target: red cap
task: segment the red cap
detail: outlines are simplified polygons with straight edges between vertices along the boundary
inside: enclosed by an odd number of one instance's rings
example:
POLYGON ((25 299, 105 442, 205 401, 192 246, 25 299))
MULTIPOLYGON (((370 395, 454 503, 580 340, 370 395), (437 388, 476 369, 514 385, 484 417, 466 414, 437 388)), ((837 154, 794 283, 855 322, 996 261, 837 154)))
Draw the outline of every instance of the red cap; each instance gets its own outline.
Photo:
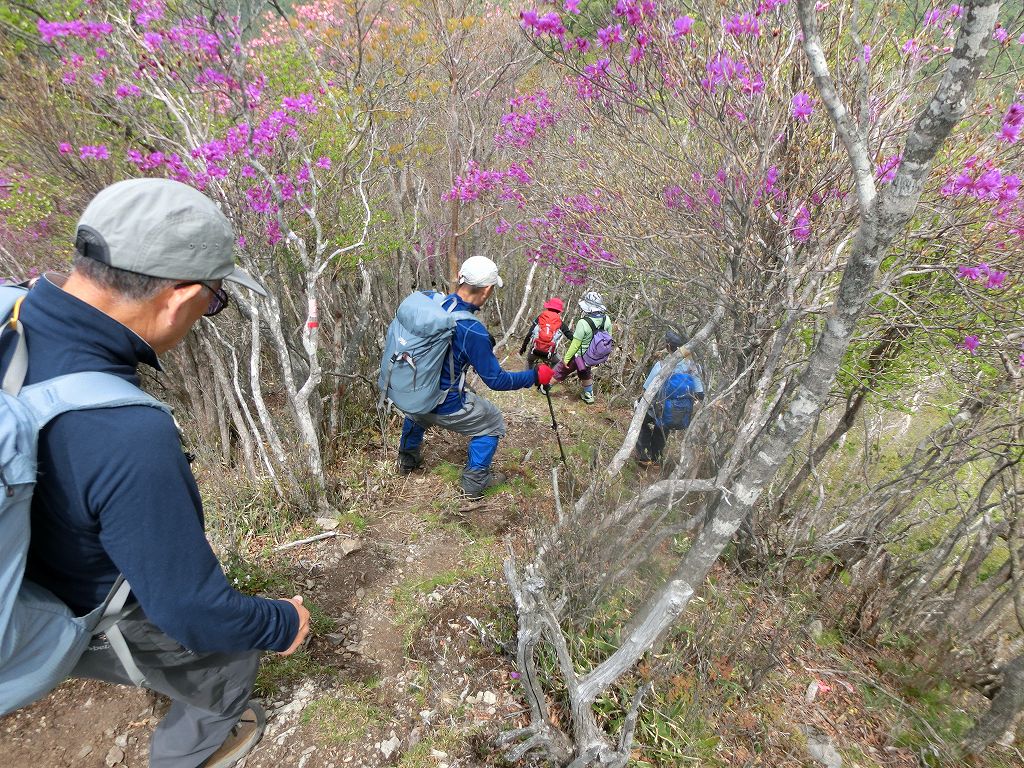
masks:
POLYGON ((564 308, 564 303, 561 298, 554 297, 544 303, 543 308, 560 312, 562 312, 564 308))

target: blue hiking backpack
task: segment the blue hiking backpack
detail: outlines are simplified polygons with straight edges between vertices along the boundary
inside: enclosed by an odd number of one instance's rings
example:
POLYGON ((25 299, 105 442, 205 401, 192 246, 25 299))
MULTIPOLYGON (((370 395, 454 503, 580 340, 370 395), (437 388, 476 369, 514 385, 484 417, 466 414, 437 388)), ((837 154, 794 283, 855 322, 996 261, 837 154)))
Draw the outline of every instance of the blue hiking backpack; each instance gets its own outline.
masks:
POLYGON ((389 327, 381 362, 378 384, 381 394, 378 407, 389 401, 405 414, 414 415, 430 413, 446 398, 450 390, 440 390, 440 378, 446 360, 450 370, 449 387, 455 387, 454 358, 451 347, 457 321, 476 318, 470 311, 453 311, 454 303, 445 307, 445 296, 431 292, 413 292, 401 303, 394 319, 389 327))
POLYGON ((656 426, 666 430, 678 430, 687 428, 690 424, 693 408, 693 393, 695 389, 695 381, 692 375, 676 371, 663 385, 654 409, 656 426))
POLYGON ((14 353, 3 376, 0 406, 0 599, 0 717, 43 697, 69 675, 93 636, 103 632, 134 684, 144 686, 145 679, 132 658, 117 623, 128 611, 124 608, 130 593, 129 584, 120 576, 102 604, 85 616, 75 617, 70 608, 49 591, 25 579, 25 570, 30 537, 31 501, 36 482, 38 434, 54 417, 69 411, 137 405, 153 406, 170 413, 170 408, 120 377, 98 372, 74 373, 22 387, 27 369, 27 350, 23 328, 18 318, 20 303, 28 291, 13 287, 0 287, 0 319, 4 320, 2 333, 17 333, 14 353))

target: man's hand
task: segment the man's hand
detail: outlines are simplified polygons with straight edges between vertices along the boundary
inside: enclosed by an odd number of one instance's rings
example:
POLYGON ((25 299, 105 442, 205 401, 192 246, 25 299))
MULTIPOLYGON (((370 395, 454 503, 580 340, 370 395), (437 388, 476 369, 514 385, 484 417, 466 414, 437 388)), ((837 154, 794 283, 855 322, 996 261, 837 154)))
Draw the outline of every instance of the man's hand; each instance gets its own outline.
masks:
POLYGON ((309 633, 309 624, 310 616, 309 611, 303 606, 303 598, 298 595, 285 601, 294 605, 299 617, 299 627, 295 638, 289 648, 279 654, 285 656, 291 655, 303 644, 309 633))
POLYGON ((537 385, 546 386, 550 384, 554 375, 554 370, 550 367, 541 363, 537 369, 537 385))

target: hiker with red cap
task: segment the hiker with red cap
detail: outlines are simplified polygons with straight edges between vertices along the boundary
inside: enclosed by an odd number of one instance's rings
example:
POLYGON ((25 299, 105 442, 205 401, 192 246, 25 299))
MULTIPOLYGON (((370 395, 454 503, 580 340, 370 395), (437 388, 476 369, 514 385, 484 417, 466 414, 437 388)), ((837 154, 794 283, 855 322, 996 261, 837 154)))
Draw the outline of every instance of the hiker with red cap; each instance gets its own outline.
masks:
POLYGON ((558 342, 564 337, 561 332, 564 303, 560 297, 552 297, 543 304, 543 310, 531 325, 523 341, 520 351, 520 355, 527 355, 527 369, 532 369, 539 363, 550 364, 557 361, 555 355, 558 342))
MULTIPOLYGON (((582 315, 576 324, 567 350, 554 369, 552 384, 561 382, 573 373, 577 375, 582 386, 581 399, 588 404, 595 403, 593 372, 594 368, 604 363, 610 355, 613 347, 612 332, 612 322, 602 298, 598 292, 588 291, 578 301, 582 315)), ((550 386, 542 383, 541 391, 547 395, 550 386)))

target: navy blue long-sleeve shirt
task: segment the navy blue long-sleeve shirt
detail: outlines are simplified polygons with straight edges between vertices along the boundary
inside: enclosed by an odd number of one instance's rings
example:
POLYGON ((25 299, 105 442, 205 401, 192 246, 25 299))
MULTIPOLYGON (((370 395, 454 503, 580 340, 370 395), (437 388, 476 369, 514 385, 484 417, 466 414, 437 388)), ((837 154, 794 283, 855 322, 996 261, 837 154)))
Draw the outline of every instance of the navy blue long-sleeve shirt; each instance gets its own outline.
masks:
MULTIPOLYGON (((532 370, 513 372, 504 371, 493 352, 491 337, 483 324, 478 319, 457 321, 452 345, 456 385, 451 387, 446 398, 434 411, 439 414, 451 414, 464 407, 464 392, 459 383, 467 368, 472 366, 487 386, 492 390, 503 391, 525 388, 537 384, 536 373, 532 370)), ((450 294, 443 304, 455 311, 477 312, 479 307, 463 300, 456 294, 450 294), (456 303, 453 308, 451 303, 453 299, 456 303)), ((440 389, 444 390, 450 387, 450 373, 447 364, 442 369, 440 389)))
MULTIPOLYGON (((247 596, 231 588, 205 536, 201 498, 171 416, 145 405, 65 413, 57 417, 40 433, 38 481, 32 504, 32 531, 26 576, 54 593, 80 615, 101 604, 120 572, 125 576, 148 619, 183 646, 197 652, 234 652, 260 649, 285 651, 298 632, 298 612, 288 602, 247 596)), ((21 311, 29 352, 27 385, 72 372, 97 371, 114 374, 137 385, 139 362, 160 369, 156 354, 142 338, 112 318, 42 278, 26 298, 21 311)))

